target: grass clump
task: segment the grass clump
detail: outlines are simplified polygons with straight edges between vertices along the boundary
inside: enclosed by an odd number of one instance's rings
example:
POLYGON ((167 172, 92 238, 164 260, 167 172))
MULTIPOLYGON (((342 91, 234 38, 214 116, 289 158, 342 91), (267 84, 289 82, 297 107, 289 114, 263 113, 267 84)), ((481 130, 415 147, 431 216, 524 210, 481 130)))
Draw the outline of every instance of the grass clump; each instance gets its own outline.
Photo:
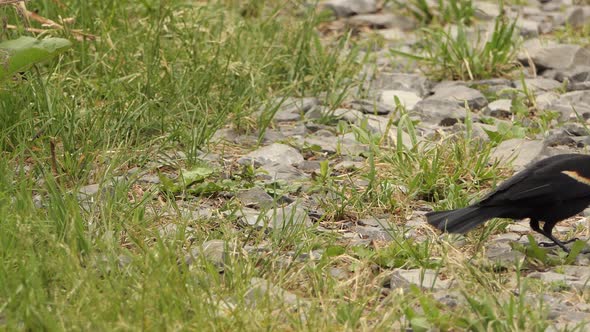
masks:
POLYGON ((475 40, 471 37, 465 25, 461 23, 456 24, 456 30, 453 34, 450 29, 438 28, 424 28, 423 55, 417 55, 392 49, 392 54, 406 57, 416 60, 425 74, 437 80, 453 79, 466 80, 484 79, 506 75, 516 67, 516 59, 517 45, 514 39, 516 21, 509 22, 505 16, 501 15, 496 18, 491 36, 487 38, 477 31, 475 40))
POLYGON ((472 0, 452 0, 448 1, 440 0, 434 2, 425 0, 414 0, 410 1, 393 1, 399 6, 407 10, 422 24, 426 25, 435 24, 444 25, 448 23, 455 23, 460 22, 468 25, 472 23, 475 11, 472 0))

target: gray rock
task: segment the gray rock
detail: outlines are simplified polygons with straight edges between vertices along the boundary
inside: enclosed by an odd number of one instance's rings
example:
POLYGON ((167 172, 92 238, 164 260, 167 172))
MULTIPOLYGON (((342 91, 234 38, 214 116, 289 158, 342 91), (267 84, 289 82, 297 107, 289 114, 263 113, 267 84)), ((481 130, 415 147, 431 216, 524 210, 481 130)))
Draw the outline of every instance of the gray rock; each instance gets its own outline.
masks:
POLYGON ((524 18, 522 18, 517 20, 516 25, 516 29, 519 31, 521 36, 528 38, 536 37, 539 36, 540 24, 538 21, 524 18))
POLYGON ((522 262, 525 258, 524 254, 518 251, 513 251, 509 243, 510 242, 495 242, 486 248, 486 255, 487 259, 497 265, 507 268, 514 266, 518 263, 522 262))
POLYGON ((303 172, 292 165, 288 165, 279 163, 275 163, 273 164, 266 164, 261 166, 260 170, 264 172, 264 174, 258 174, 258 177, 265 180, 269 180, 266 182, 274 182, 280 180, 286 181, 303 180, 307 179, 308 175, 303 172))
POLYGON ((550 147, 559 146, 570 146, 574 147, 577 146, 577 142, 563 129, 559 129, 555 130, 551 130, 547 135, 544 141, 545 145, 550 147))
POLYGON ((538 39, 532 39, 523 43, 523 52, 519 56, 519 60, 525 64, 528 64, 528 57, 529 55, 538 69, 564 69, 573 68, 576 66, 590 66, 590 50, 586 49, 579 45, 569 44, 560 44, 553 42, 542 42, 538 39))
POLYGON ((512 232, 508 232, 510 233, 505 233, 494 236, 494 237, 490 240, 496 243, 505 243, 518 242, 522 236, 522 235, 512 232))
POLYGON ((474 15, 477 19, 484 20, 492 20, 499 16, 500 12, 498 4, 490 2, 478 1, 473 2, 475 11, 474 15))
POLYGON ((349 272, 341 268, 330 268, 329 271, 330 275, 334 278, 338 280, 345 280, 349 279, 350 275, 349 272))
POLYGON ((512 106, 512 101, 509 99, 498 99, 488 104, 487 107, 483 109, 483 114, 489 116, 504 119, 508 119, 513 115, 511 110, 512 106))
POLYGON ((334 170, 343 172, 351 170, 353 171, 356 170, 361 169, 365 166, 365 162, 352 161, 348 160, 343 160, 345 161, 340 162, 333 166, 334 170))
MULTIPOLYGON (((305 123, 299 122, 296 123, 281 123, 277 125, 278 128, 281 134, 285 137, 302 136, 308 133, 305 123)), ((317 109, 320 107, 316 107, 306 113, 305 117, 307 118, 306 115, 315 112, 313 111, 317 109)))
POLYGON ((381 227, 366 226, 362 226, 358 225, 353 227, 350 231, 357 233, 361 239, 364 239, 372 241, 385 241, 389 242, 393 239, 388 231, 385 230, 381 227))
POLYGON ((96 195, 99 191, 100 189, 100 185, 98 184, 90 184, 92 185, 87 185, 80 188, 79 191, 79 197, 84 198, 85 198, 96 195))
POLYGON ((566 79, 570 83, 577 83, 590 81, 590 66, 577 66, 572 68, 556 70, 554 76, 557 81, 564 82, 566 79))
POLYGON ((312 222, 307 213, 303 208, 293 203, 283 207, 277 207, 270 209, 265 213, 261 215, 256 211, 251 209, 245 208, 240 209, 237 213, 245 223, 251 226, 262 227, 268 227, 268 228, 281 230, 286 228, 301 225, 307 227, 312 226, 312 222))
POLYGON ((397 90, 383 90, 380 95, 379 99, 380 103, 386 106, 392 110, 396 108, 395 99, 397 97, 402 105, 408 110, 412 110, 416 104, 422 99, 416 93, 411 91, 397 90))
POLYGON ((263 189, 259 187, 254 187, 249 189, 238 192, 236 196, 242 203, 245 206, 261 207, 266 208, 272 206, 274 201, 272 197, 263 189))
POLYGON ((394 108, 392 108, 387 105, 377 102, 372 102, 368 100, 357 100, 350 103, 352 108, 362 112, 366 114, 371 114, 386 115, 390 113, 394 108))
POLYGON ((542 272, 536 271, 531 273, 526 277, 543 280, 541 281, 552 283, 559 282, 563 282, 566 284, 570 285, 574 282, 579 280, 579 278, 574 276, 558 273, 551 271, 542 272))
POLYGON ((225 265, 231 257, 237 255, 237 248, 234 246, 222 240, 210 240, 205 242, 198 247, 191 250, 190 254, 185 257, 185 261, 187 265, 192 265, 201 257, 202 257, 217 267, 220 272, 224 270, 225 265))
POLYGON ((250 280, 251 285, 247 292, 244 294, 244 298, 249 304, 256 305, 262 302, 269 298, 282 301, 289 306, 295 306, 301 303, 300 302, 299 298, 294 294, 283 289, 264 279, 255 277, 250 280))
POLYGON ((320 165, 321 160, 304 160, 304 161, 294 166, 296 167, 300 170, 305 171, 303 172, 310 173, 315 172, 319 170, 321 166, 320 165))
POLYGON ((589 18, 584 15, 584 10, 582 7, 578 6, 574 6, 570 7, 567 7, 566 10, 565 15, 565 19, 564 21, 570 26, 574 28, 578 28, 583 26, 588 23, 588 19, 589 18))
POLYGON ((168 238, 175 237, 178 231, 178 227, 177 225, 173 223, 169 223, 158 227, 158 232, 161 238, 168 238))
POLYGON ((364 14, 373 13, 377 11, 377 0, 326 0, 322 5, 326 8, 332 10, 336 16, 341 17, 347 17, 356 14, 364 14))
POLYGON ((507 230, 511 232, 520 233, 528 233, 532 230, 527 222, 518 221, 520 222, 515 222, 507 226, 507 230))
MULTIPOLYGON (((371 133, 375 133, 384 136, 386 136, 391 144, 397 144, 398 138, 398 134, 400 132, 403 145, 408 148, 412 148, 413 146, 412 140, 409 134, 402 130, 394 126, 390 125, 390 119, 383 117, 369 115, 366 119, 367 128, 371 133)), ((349 133, 345 135, 353 139, 354 133, 349 133)), ((416 137, 417 143, 421 141, 421 137, 416 137)))
POLYGON ((539 94, 535 98, 536 104, 538 109, 543 110, 547 110, 555 101, 559 99, 559 94, 555 92, 547 92, 539 94))
POLYGON ((586 136, 590 135, 590 131, 588 127, 579 123, 567 123, 563 125, 562 129, 567 132, 568 135, 573 136, 586 136))
POLYGON ((402 30, 409 30, 414 29, 416 25, 415 21, 406 16, 399 16, 388 13, 380 13, 376 14, 370 14, 356 15, 349 18, 348 22, 353 25, 363 26, 367 26, 373 29, 379 29, 390 28, 395 27, 402 30))
POLYGON ((516 138, 504 141, 495 147, 491 155, 492 159, 506 160, 510 160, 513 158, 511 165, 516 170, 522 170, 525 166, 539 158, 542 154, 544 149, 544 145, 542 141, 535 140, 533 141, 525 139, 520 139, 516 138))
POLYGON ((416 285, 424 289, 439 290, 449 289, 451 283, 450 280, 444 280, 440 278, 440 275, 437 271, 428 269, 416 269, 408 270, 396 269, 392 274, 390 281, 390 286, 392 289, 401 288, 406 290, 409 289, 410 285, 416 285))
POLYGON ((425 96, 430 91, 431 83, 427 78, 422 75, 414 74, 390 73, 380 72, 371 82, 370 90, 400 90, 414 92, 420 96, 425 96))
POLYGON ((392 41, 399 41, 403 40, 405 42, 411 45, 413 40, 415 42, 415 35, 409 32, 406 32, 398 28, 390 28, 388 29, 384 29, 376 30, 377 34, 381 35, 384 39, 392 41))
POLYGON ((260 224, 264 224, 265 220, 265 216, 258 211, 254 209, 246 207, 240 207, 240 209, 236 211, 235 212, 236 215, 243 223, 251 226, 255 226, 260 224))
POLYGON ((278 163, 284 165, 291 165, 299 163, 305 158, 296 149, 284 144, 274 143, 273 144, 260 148, 247 154, 239 159, 238 162, 242 165, 246 165, 253 162, 261 165, 274 164, 278 163))
POLYGON ((464 120, 466 116, 466 111, 464 107, 459 106, 457 102, 445 100, 425 99, 415 104, 414 111, 421 119, 421 120, 427 123, 443 126, 451 126, 464 120))
POLYGON ((585 91, 574 91, 563 94, 548 107, 548 109, 559 112, 560 114, 560 119, 564 121, 580 116, 586 119, 590 118, 590 94, 585 91))
POLYGON ((293 203, 285 207, 273 209, 268 211, 267 215, 271 220, 271 224, 273 228, 280 229, 286 228, 295 225, 302 225, 308 227, 312 226, 312 222, 308 215, 306 210, 299 206, 293 203))
POLYGON ((138 178, 138 182, 146 183, 151 184, 159 184, 160 182, 160 177, 156 174, 145 174, 138 178))
MULTIPOLYGON (((539 77, 534 78, 528 78, 524 79, 524 83, 527 89, 530 93, 534 93, 552 91, 562 88, 562 83, 552 79, 545 78, 539 77)), ((517 80, 513 83, 517 89, 522 90, 524 88, 521 80, 517 80)))
POLYGON ((425 100, 432 100, 451 101, 457 103, 458 106, 464 106, 466 101, 470 109, 475 110, 479 110, 488 104, 488 102, 484 95, 480 91, 461 85, 448 85, 446 84, 442 86, 438 85, 434 90, 434 94, 426 98, 425 100))
POLYGON ((281 102, 281 99, 278 99, 273 102, 277 105, 270 107, 279 107, 273 119, 278 122, 287 121, 296 121, 301 119, 303 114, 307 112, 313 108, 319 105, 319 100, 316 98, 294 98, 290 97, 282 101, 284 102, 279 106, 277 104, 281 102))

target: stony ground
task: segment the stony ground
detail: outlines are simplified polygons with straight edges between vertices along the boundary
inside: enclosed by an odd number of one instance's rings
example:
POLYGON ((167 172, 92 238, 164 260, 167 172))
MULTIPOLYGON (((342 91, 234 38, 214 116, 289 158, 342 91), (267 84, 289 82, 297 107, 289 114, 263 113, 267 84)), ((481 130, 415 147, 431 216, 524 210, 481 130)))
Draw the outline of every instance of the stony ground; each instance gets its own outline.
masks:
MULTIPOLYGON (((516 21, 516 58, 506 76, 485 78, 434 77, 420 62, 402 56, 396 51, 416 53, 423 41, 418 22, 393 2, 366 0, 328 0, 316 5, 334 14, 318 27, 322 43, 341 52, 353 52, 349 45, 336 44, 334 39, 350 30, 352 41, 377 40, 357 50, 356 58, 362 66, 344 93, 274 96, 259 109, 219 127, 206 145, 194 150, 169 149, 146 153, 142 160, 118 164, 108 181, 95 180, 75 189, 77 205, 55 209, 51 191, 33 191, 34 209, 46 210, 54 217, 80 209, 86 232, 115 238, 119 249, 94 252, 82 265, 93 267, 104 281, 132 275, 131 298, 138 296, 133 287, 173 293, 162 280, 142 286, 137 274, 194 276, 183 291, 206 294, 179 316, 188 321, 203 312, 209 329, 368 330, 590 330, 590 256, 578 253, 585 243, 578 240, 571 255, 554 248, 537 247, 544 239, 530 230, 527 221, 494 220, 464 236, 441 235, 425 222, 427 211, 464 207, 531 162, 560 153, 586 153, 590 144, 590 52, 586 27, 590 24, 590 7, 561 0, 505 4, 503 15, 516 21), (110 233, 107 220, 119 211, 132 221, 110 233), (167 272, 154 272, 161 263, 167 272), (152 248, 166 248, 156 255, 152 248), (180 272, 169 268, 181 265, 180 272)), ((489 37, 501 10, 494 2, 474 1, 476 23, 466 33, 476 43, 489 37)), ((560 223, 555 230, 560 238, 590 239, 590 227, 585 214, 560 223)), ((0 297, 0 326, 32 327, 30 315, 13 320, 13 300, 0 297)), ((192 329, 200 325, 184 326, 179 321, 159 323, 192 329)), ((26 160, 25 174, 31 174, 35 160, 26 160)), ((107 155, 99 165, 107 170, 110 159, 107 155)), ((134 329, 113 318, 119 329, 134 329)), ((68 302, 75 288, 64 287, 68 302)), ((148 305, 156 316, 162 313, 148 305)), ((53 328, 72 326, 66 322, 53 328)))

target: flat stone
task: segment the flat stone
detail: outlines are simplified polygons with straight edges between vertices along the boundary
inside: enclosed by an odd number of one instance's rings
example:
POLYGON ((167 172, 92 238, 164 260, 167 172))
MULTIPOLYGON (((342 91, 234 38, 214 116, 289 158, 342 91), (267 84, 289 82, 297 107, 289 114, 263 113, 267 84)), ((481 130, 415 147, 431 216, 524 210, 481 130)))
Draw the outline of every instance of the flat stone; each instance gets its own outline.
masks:
POLYGON ((523 18, 517 20, 516 25, 516 29, 519 31, 521 36, 529 38, 535 37, 539 36, 539 22, 538 22, 534 20, 523 18))
POLYGON ((377 102, 372 102, 368 100, 357 100, 350 103, 352 108, 362 112, 362 113, 369 114, 388 115, 394 108, 384 104, 377 102))
MULTIPOLYGON (((414 36, 411 33, 404 31, 398 28, 391 28, 387 29, 381 29, 376 31, 377 34, 381 35, 384 39, 392 41, 405 40, 407 41, 407 37, 409 33, 410 35, 414 36)), ((416 37, 410 37, 410 39, 414 38, 416 37)))
POLYGON ((590 66, 577 66, 572 68, 556 70, 554 76, 555 79, 563 83, 566 79, 570 84, 575 83, 586 82, 590 81, 590 66))
POLYGON ((297 168, 291 165, 287 165, 278 163, 272 164, 266 164, 260 167, 264 174, 258 174, 258 177, 264 179, 274 182, 279 180, 288 181, 300 180, 304 180, 309 178, 309 176, 297 168))
MULTIPOLYGON (((555 80, 541 77, 534 78, 528 78, 524 79, 524 83, 528 91, 533 93, 542 92, 553 91, 562 88, 563 84, 555 80)), ((517 80, 513 83, 517 89, 521 90, 523 89, 523 85, 521 80, 517 80)))
POLYGON ((389 242, 393 239, 390 234, 390 233, 385 230, 381 227, 365 226, 355 226, 350 230, 358 234, 361 239, 365 239, 373 241, 385 241, 389 242))
POLYGON ((252 226, 258 225, 260 223, 264 223, 264 215, 260 215, 262 214, 257 210, 251 208, 245 207, 240 207, 235 213, 237 217, 239 217, 243 223, 252 226))
POLYGON ((350 273, 347 271, 341 268, 330 268, 329 271, 330 275, 334 278, 338 280, 346 280, 350 278, 350 273))
POLYGON ((429 93, 432 83, 427 78, 422 75, 414 74, 393 73, 381 72, 370 81, 370 90, 400 90, 414 92, 419 96, 425 96, 429 93))
POLYGON ((503 141, 493 150, 491 155, 492 159, 505 160, 512 160, 511 166, 516 170, 520 170, 537 159, 542 155, 544 149, 544 145, 542 141, 536 140, 531 141, 531 140, 515 138, 503 141))
POLYGON ((368 14, 356 15, 349 18, 348 21, 350 24, 360 26, 367 26, 373 29, 379 29, 390 28, 395 27, 404 30, 410 30, 415 28, 416 23, 408 17, 395 15, 388 13, 379 13, 377 14, 368 14))
POLYGON ((505 233, 494 236, 491 240, 494 242, 501 243, 505 243, 505 242, 509 243, 514 242, 518 242, 522 236, 521 234, 518 234, 514 232, 508 232, 510 233, 505 233))
POLYGON ((272 197, 263 189, 259 187, 254 187, 249 189, 238 192, 236 196, 245 206, 264 207, 270 207, 274 201, 272 197))
POLYGON ((277 104, 283 101, 280 106, 276 105, 270 107, 280 107, 275 114, 273 120, 280 122, 285 121, 296 121, 301 119, 304 113, 319 105, 319 100, 316 98, 297 98, 289 97, 284 100, 278 99, 274 102, 277 104))
POLYGON ((385 105, 391 109, 395 109, 396 106, 395 101, 396 96, 402 105, 408 110, 412 110, 417 103, 422 99, 419 95, 414 92, 401 90, 383 90, 380 95, 379 100, 381 104, 385 105))
POLYGON ((530 226, 528 224, 514 223, 507 226, 508 231, 516 233, 529 233, 531 230, 530 226))
POLYGON ((542 42, 537 39, 533 39, 523 43, 523 52, 519 56, 519 60, 525 64, 527 64, 528 60, 527 53, 534 62, 538 69, 564 69, 573 68, 576 66, 590 66, 590 50, 574 44, 560 44, 553 42, 542 42))
POLYGON ((448 289, 450 286, 450 280, 444 280, 440 278, 440 275, 437 271, 428 269, 416 269, 408 270, 396 269, 393 273, 390 280, 390 286, 392 289, 401 288, 406 290, 409 289, 410 285, 415 285, 424 289, 439 290, 448 289))
POLYGON ((334 14, 338 17, 346 17, 351 16, 355 14, 364 14, 373 13, 377 11, 377 0, 327 0, 322 3, 324 8, 332 10, 334 14))
POLYGON ((277 207, 270 209, 263 215, 246 210, 248 208, 242 208, 239 212, 244 216, 243 220, 250 226, 263 227, 267 227, 273 229, 283 229, 296 226, 301 226, 308 227, 312 226, 312 222, 307 213, 303 208, 293 203, 283 207, 277 207))
POLYGON ((433 95, 426 98, 425 100, 439 100, 456 102, 458 106, 464 106, 466 101, 471 110, 480 110, 489 103, 488 102, 484 95, 478 90, 461 85, 447 85, 441 86, 435 87, 433 95))
POLYGON ((300 304, 300 301, 296 295, 283 289, 264 279, 255 277, 250 280, 251 285, 244 295, 245 300, 252 305, 256 305, 262 302, 269 298, 274 299, 278 299, 282 301, 286 304, 290 306, 294 306, 300 304))
POLYGON ((492 20, 496 18, 496 17, 500 15, 499 5, 494 3, 481 1, 474 1, 473 4, 475 10, 474 15, 477 19, 482 20, 492 20))
POLYGON ((552 104, 557 100, 559 99, 559 93, 553 92, 554 91, 550 91, 548 92, 540 93, 535 97, 536 101, 537 108, 541 110, 545 110, 549 109, 552 104))
POLYGON ((260 148, 247 154, 239 159, 238 161, 242 166, 253 162, 261 165, 274 164, 291 165, 296 164, 304 160, 304 158, 298 150, 288 145, 277 143, 273 143, 273 144, 266 146, 260 148))
POLYGON ((544 140, 544 144, 549 147, 560 146, 570 146, 574 147, 577 146, 577 142, 563 129, 555 129, 548 132, 544 140))
POLYGON ((507 268, 514 266, 518 262, 522 262, 526 256, 524 254, 518 251, 513 251, 509 243, 510 242, 495 242, 486 248, 486 257, 492 262, 497 265, 507 268))
POLYGON ((191 250, 190 254, 185 257, 185 261, 187 265, 191 265, 201 256, 217 267, 219 272, 223 271, 226 264, 231 255, 237 255, 237 248, 222 240, 210 240, 191 250))
POLYGON ((459 106, 457 102, 447 100, 425 99, 415 104, 414 111, 424 122, 441 126, 451 126, 456 123, 464 121, 466 114, 465 108, 459 106))
POLYGON ((512 100, 508 99, 498 99, 488 104, 486 108, 484 108, 483 113, 488 116, 504 119, 510 118, 512 114, 511 107, 512 109, 512 100))
POLYGON ((570 26, 574 28, 578 28, 583 26, 589 22, 589 17, 584 14, 584 9, 579 6, 567 6, 565 13, 565 22, 570 26))

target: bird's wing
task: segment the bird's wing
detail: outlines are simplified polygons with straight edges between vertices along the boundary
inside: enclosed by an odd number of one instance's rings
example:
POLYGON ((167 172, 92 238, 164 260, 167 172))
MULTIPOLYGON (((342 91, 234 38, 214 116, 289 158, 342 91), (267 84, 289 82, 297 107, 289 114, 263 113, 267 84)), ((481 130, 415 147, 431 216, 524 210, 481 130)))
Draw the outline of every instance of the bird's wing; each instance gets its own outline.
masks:
POLYGON ((488 196, 484 201, 493 205, 507 202, 528 201, 534 200, 536 204, 542 204, 545 202, 553 202, 556 200, 566 201, 567 200, 590 196, 590 178, 587 183, 583 182, 584 178, 577 179, 573 176, 563 172, 555 172, 547 173, 544 172, 540 173, 533 173, 519 181, 514 181, 504 186, 499 186, 497 190, 488 196))

